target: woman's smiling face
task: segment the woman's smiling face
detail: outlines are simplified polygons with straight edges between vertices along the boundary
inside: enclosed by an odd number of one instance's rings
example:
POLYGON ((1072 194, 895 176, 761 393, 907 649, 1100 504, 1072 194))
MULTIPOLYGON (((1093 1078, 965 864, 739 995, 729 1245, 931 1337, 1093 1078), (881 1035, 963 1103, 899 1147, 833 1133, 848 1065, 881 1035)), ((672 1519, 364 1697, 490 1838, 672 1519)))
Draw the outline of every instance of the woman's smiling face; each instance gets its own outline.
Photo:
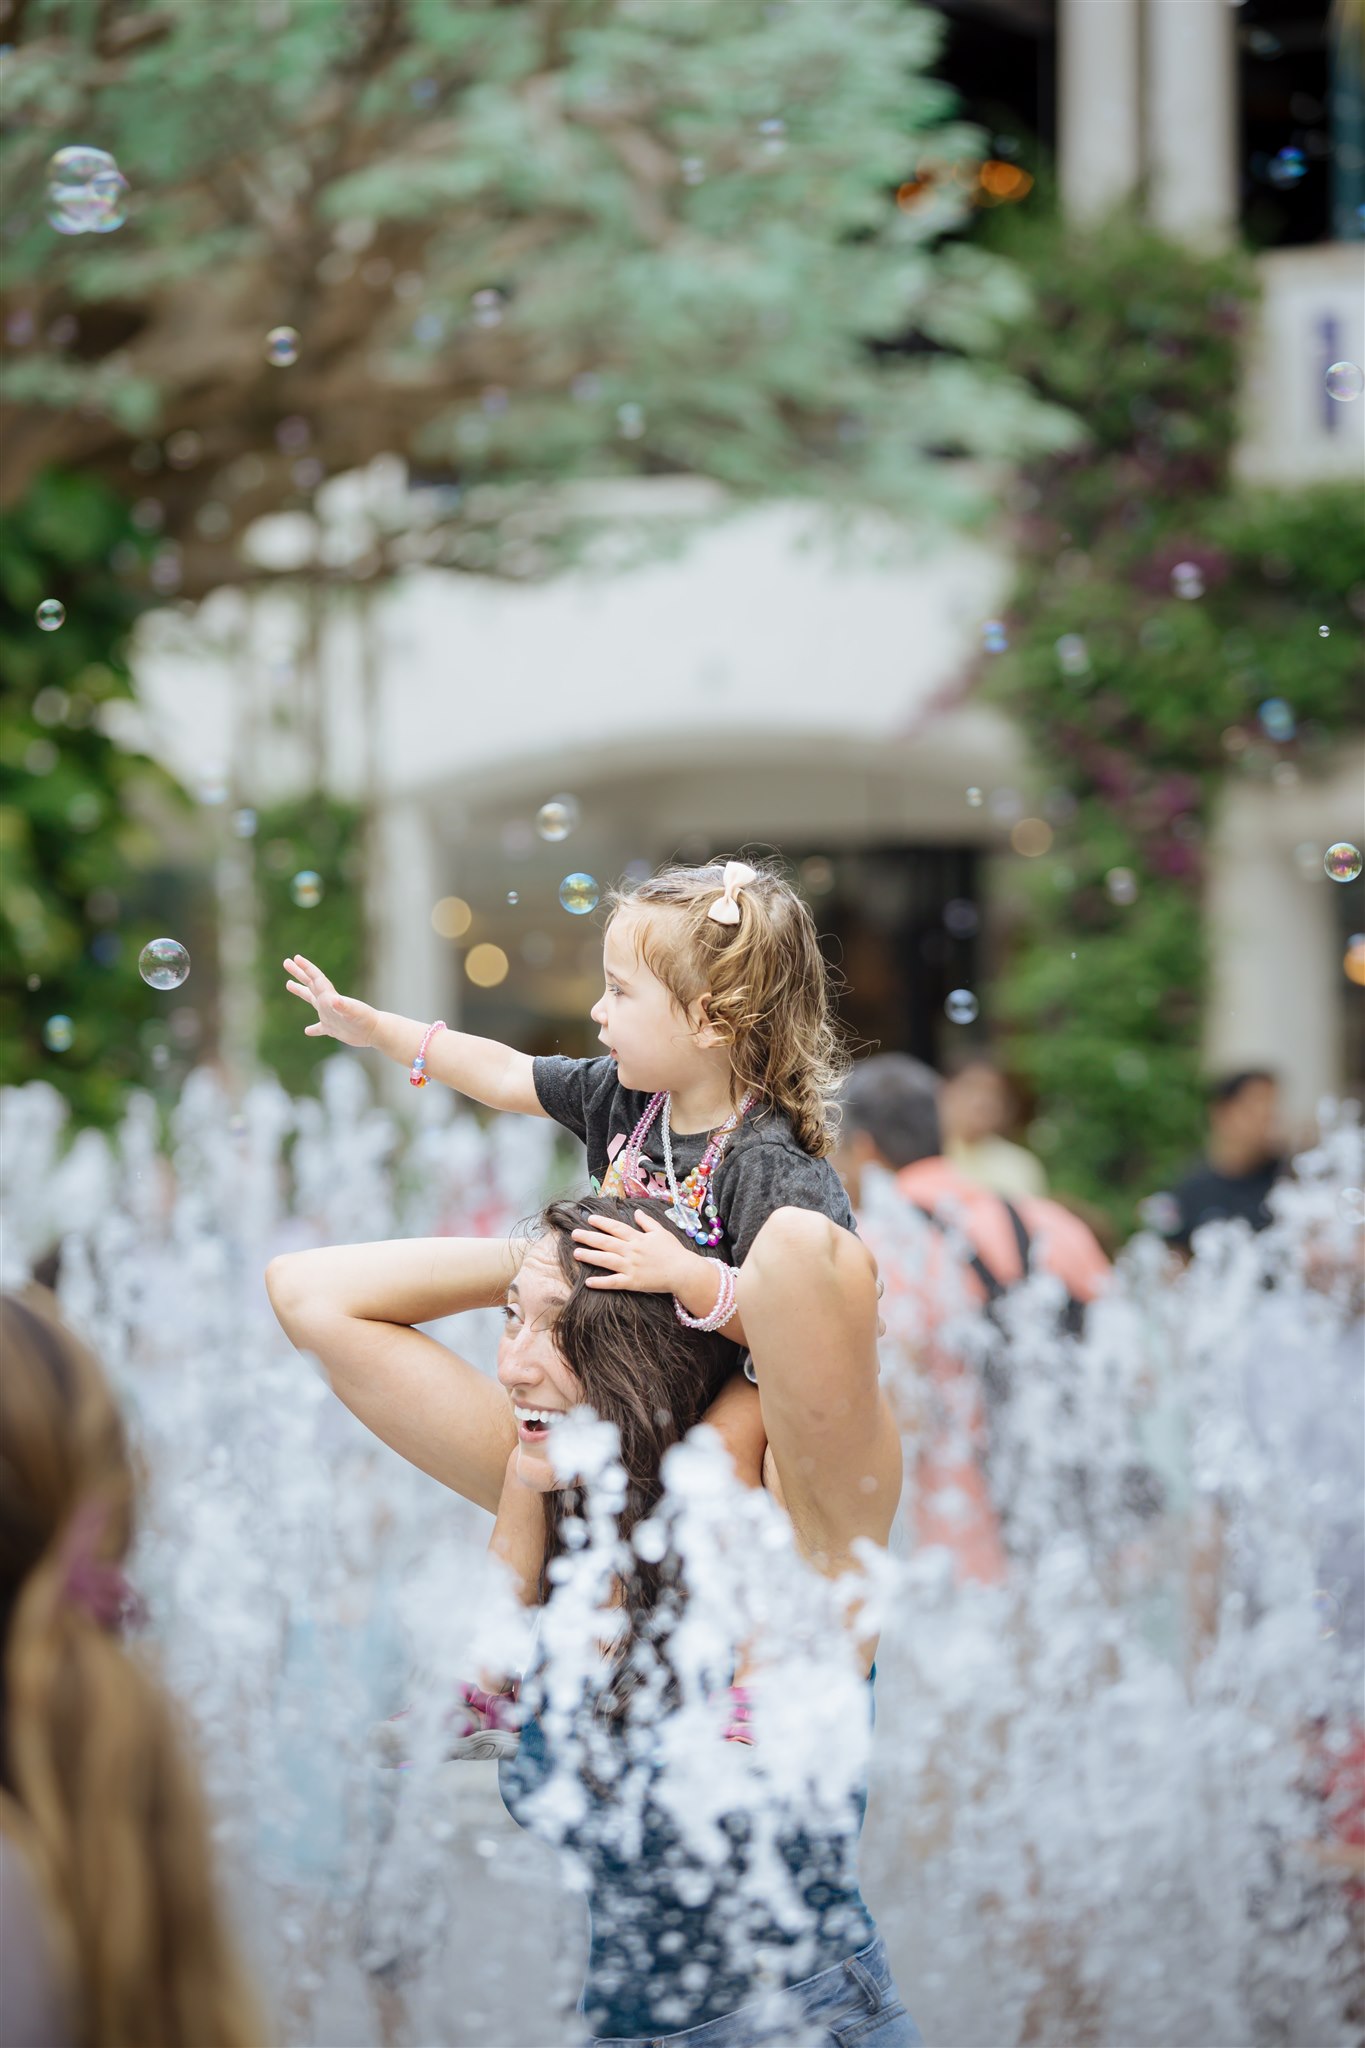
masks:
POLYGON ((541 1241, 531 1246, 508 1290, 497 1360, 497 1377, 510 1398, 517 1427, 520 1477, 542 1486, 559 1484, 545 1449, 556 1419, 581 1403, 577 1378, 561 1355, 555 1337, 555 1324, 570 1295, 552 1242, 541 1241))

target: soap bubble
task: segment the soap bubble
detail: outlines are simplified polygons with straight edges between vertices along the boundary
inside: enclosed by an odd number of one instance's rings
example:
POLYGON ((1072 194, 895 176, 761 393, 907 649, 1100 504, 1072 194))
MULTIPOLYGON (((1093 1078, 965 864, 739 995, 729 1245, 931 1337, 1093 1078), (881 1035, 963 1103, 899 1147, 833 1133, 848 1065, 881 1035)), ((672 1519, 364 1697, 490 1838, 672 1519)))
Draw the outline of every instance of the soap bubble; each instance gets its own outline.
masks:
POLYGON ((1324 869, 1329 878, 1340 883, 1348 883, 1358 878, 1362 871, 1362 855, 1360 849, 1348 842, 1338 842, 1329 846, 1324 857, 1324 869))
POLYGON ((1323 624, 1318 627, 1318 633, 1319 637, 1325 639, 1330 637, 1330 626, 1323 624))
POLYGON ((1090 664, 1088 646, 1083 637, 1077 634, 1065 634, 1055 642, 1055 651, 1059 666, 1063 674, 1072 677, 1081 677, 1089 674, 1090 664))
POLYGON ((287 367, 295 363, 299 355, 300 340, 297 330, 290 326, 284 325, 269 330, 265 342, 266 359, 274 367, 287 367))
POLYGON ((786 129, 784 120, 776 117, 771 117, 759 123, 758 131, 764 153, 770 156, 778 156, 784 152, 786 145, 786 129))
POLYGON ((1182 561, 1174 566, 1171 572, 1171 585, 1174 595, 1187 600, 1196 600, 1204 596, 1205 584, 1202 570, 1196 562, 1182 561))
POLYGON ((1007 631, 1004 623, 998 620, 987 620, 982 629, 982 638, 985 651, 992 654, 1006 651, 1009 645, 1007 631))
POLYGON ((1365 373, 1359 365, 1347 360, 1341 360, 1330 365, 1325 376, 1325 384, 1328 395, 1338 402, 1348 402, 1359 398, 1365 387, 1365 373))
POLYGON ((45 599, 36 607, 35 619, 39 629, 45 632, 57 631, 64 623, 66 617, 65 608, 58 599, 45 599))
POLYGON ((180 987, 189 975, 191 963, 187 948, 172 938, 162 937, 149 942, 141 951, 138 962, 138 973, 145 983, 154 989, 167 990, 180 987))
POLYGON ((1120 906, 1130 906, 1137 898, 1139 892, 1137 879, 1132 870, 1123 866, 1117 866, 1108 871, 1105 877, 1105 889, 1111 901, 1120 906))
POLYGON ((969 786, 965 791, 967 805, 972 808, 980 808, 984 801, 983 791, 978 786, 969 786))
POLYGON ((979 1012, 979 1002, 972 992, 964 989, 959 989, 951 992, 944 1003, 945 1013, 949 1021, 957 1025, 968 1025, 975 1021, 979 1012))
POLYGON ((946 903, 942 913, 944 926, 953 936, 963 938, 973 936, 979 928, 979 915, 975 905, 967 899, 957 898, 946 903))
POLYGON ((473 323, 480 328, 494 328, 501 324, 505 307, 503 294, 495 288, 487 287, 474 292, 471 302, 473 323))
POLYGON ((1266 169, 1267 180, 1277 189, 1287 190, 1298 184, 1306 174, 1308 167, 1304 152, 1297 147, 1289 146, 1281 149, 1270 160, 1266 169))
POLYGON ((567 838, 580 822, 580 808, 576 799, 568 795, 558 795, 550 799, 540 807, 535 820, 536 832, 543 841, 557 843, 567 838))
POLYGON ((45 1045, 54 1052, 66 1052, 74 1041, 74 1026, 71 1018, 63 1014, 57 1014, 48 1018, 43 1028, 43 1037, 45 1045))
POLYGON ((511 906, 516 906, 519 902, 519 892, 515 890, 509 890, 506 895, 506 902, 511 906))
POLYGON ((122 225, 126 215, 127 182, 110 153, 87 145, 72 145, 55 152, 48 165, 48 221, 55 230, 65 235, 112 232, 122 225))
POLYGON ((704 160, 693 155, 680 160, 680 174, 683 184, 694 187, 704 182, 706 173, 704 160))
POLYGON ((599 885, 591 875, 579 871, 565 877, 559 887, 558 896, 563 909, 575 915, 589 914, 597 905, 600 895, 599 885))
POLYGON ((240 839, 248 839, 254 837, 257 829, 257 815, 254 809, 247 807, 241 807, 234 813, 232 821, 233 833, 240 839))
POLYGON ((1268 738, 1277 743, 1286 743, 1294 738, 1296 730, 1296 720, 1291 707, 1284 699, 1276 697, 1265 700, 1259 707, 1258 718, 1263 730, 1268 738))
POLYGON ((296 873, 290 882, 290 895, 296 907, 312 909, 321 901, 324 891, 322 879, 316 871, 304 869, 296 873))
POLYGON ((618 431, 623 438, 636 439, 643 437, 646 425, 646 417, 643 407, 633 402, 625 402, 617 408, 617 419, 618 431))

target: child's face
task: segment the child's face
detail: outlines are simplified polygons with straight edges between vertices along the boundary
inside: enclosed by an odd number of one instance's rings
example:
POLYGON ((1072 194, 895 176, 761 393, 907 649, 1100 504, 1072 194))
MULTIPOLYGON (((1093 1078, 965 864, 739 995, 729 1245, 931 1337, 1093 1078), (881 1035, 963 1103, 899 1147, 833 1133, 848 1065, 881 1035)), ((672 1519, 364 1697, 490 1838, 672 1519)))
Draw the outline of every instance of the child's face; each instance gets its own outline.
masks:
POLYGON ((606 930, 604 945, 605 992, 590 1011, 603 1043, 616 1059, 621 1086, 640 1091, 681 1090, 716 1058, 715 1035, 697 1004, 688 1015, 681 1014, 668 990, 647 965, 638 941, 644 939, 643 913, 626 910, 618 913, 606 930))

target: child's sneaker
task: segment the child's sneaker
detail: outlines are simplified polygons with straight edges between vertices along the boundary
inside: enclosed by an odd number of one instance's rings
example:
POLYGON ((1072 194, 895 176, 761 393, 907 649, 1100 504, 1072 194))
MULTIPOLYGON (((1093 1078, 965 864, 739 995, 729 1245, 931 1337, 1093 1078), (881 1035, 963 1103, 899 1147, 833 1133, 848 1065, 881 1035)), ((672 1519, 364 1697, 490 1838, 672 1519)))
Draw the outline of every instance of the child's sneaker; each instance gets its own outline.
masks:
POLYGON ((516 1755, 520 1740, 519 1730, 523 1717, 518 1688, 514 1683, 510 1690, 492 1693, 463 1680, 457 1688, 458 1702, 447 1717, 447 1735, 445 1753, 448 1760, 498 1760, 516 1755))

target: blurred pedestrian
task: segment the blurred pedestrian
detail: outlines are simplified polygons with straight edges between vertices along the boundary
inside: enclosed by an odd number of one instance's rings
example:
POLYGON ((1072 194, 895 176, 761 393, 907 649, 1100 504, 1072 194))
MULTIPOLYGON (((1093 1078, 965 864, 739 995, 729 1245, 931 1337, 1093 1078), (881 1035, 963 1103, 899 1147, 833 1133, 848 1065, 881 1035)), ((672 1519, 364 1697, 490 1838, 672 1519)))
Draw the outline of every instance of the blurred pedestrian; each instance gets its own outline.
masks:
POLYGON ((1267 1196, 1285 1169, 1278 1076, 1267 1069, 1242 1069, 1213 1081, 1208 1090, 1208 1139, 1205 1157, 1187 1173, 1153 1215, 1157 1227, 1173 1247, 1188 1254, 1193 1233, 1204 1224, 1215 1220, 1242 1219, 1258 1232, 1272 1221, 1267 1196))
POLYGON ((858 1061, 841 1092, 842 1119, 836 1164, 858 1211, 869 1166, 895 1173, 897 1191, 924 1226, 913 1267, 893 1256, 866 1218, 860 1219, 876 1251, 887 1290, 887 1318, 894 1326, 897 1294, 912 1296, 912 1368, 924 1398, 910 1418, 915 1450, 914 1524, 917 1543, 941 1545, 952 1553, 958 1578, 994 1582, 1005 1574, 1006 1547, 986 1468, 990 1432, 987 1394, 981 1373, 954 1337, 953 1324, 965 1310, 989 1308, 1030 1273, 1047 1273, 1062 1282, 1069 1302, 1083 1307, 1101 1291, 1111 1268, 1085 1222, 1046 1197, 1011 1201, 984 1188, 943 1153, 939 1078, 930 1068, 903 1054, 884 1054, 858 1061))
POLYGON ((0 1894, 0 2038, 7 2048, 261 2048, 269 2037, 230 1939, 212 1875, 207 1818, 175 1707, 143 1658, 122 1639, 138 1604, 123 1572, 136 1518, 136 1477, 121 1418, 100 1366, 60 1320, 50 1296, 0 1294, 0 1473, 0 1894))
POLYGON ((940 1088, 939 1111, 943 1132, 942 1152, 961 1173, 993 1193, 1013 1200, 1045 1196, 1049 1190, 1045 1168, 1032 1152, 1003 1136, 1016 1113, 1011 1087, 1002 1069, 985 1053, 971 1053, 955 1063, 940 1088))

